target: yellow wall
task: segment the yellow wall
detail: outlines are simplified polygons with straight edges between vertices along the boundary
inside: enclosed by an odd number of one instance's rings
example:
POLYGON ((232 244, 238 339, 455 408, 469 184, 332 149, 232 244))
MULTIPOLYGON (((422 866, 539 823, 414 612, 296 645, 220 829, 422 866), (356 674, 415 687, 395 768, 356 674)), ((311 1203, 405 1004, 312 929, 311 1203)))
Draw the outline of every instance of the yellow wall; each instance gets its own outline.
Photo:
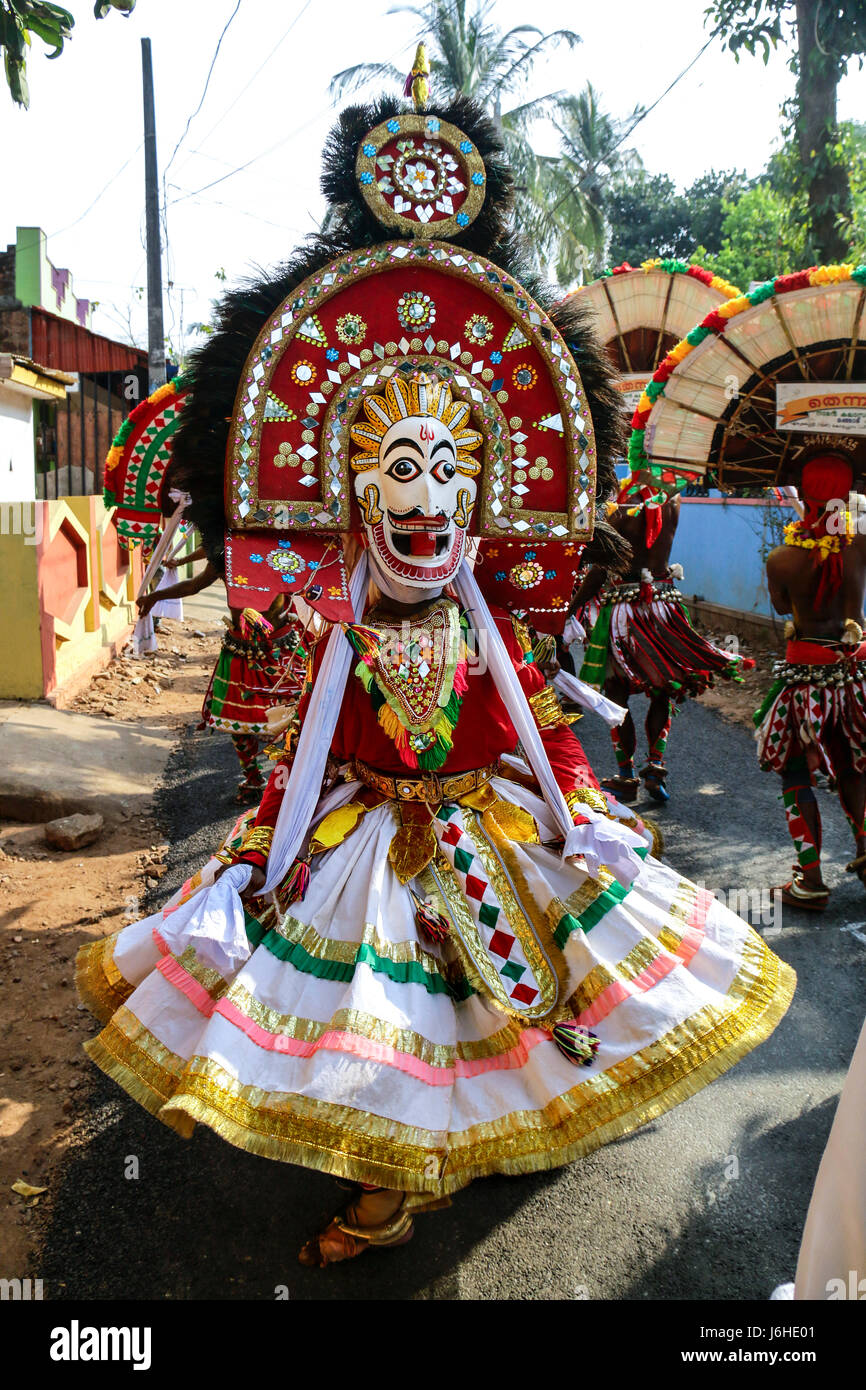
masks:
POLYGON ((140 554, 133 551, 133 562, 126 575, 115 576, 110 558, 106 565, 104 545, 112 558, 116 544, 112 515, 99 497, 75 497, 35 503, 41 522, 41 544, 26 543, 22 534, 0 534, 0 651, 0 699, 52 699, 63 704, 64 689, 77 690, 118 651, 133 627, 135 591, 141 576, 140 554), (70 561, 74 546, 78 561, 70 561), (62 562, 58 577, 58 557, 62 562))
POLYGON ((0 536, 0 661, 0 699, 41 699, 43 692, 43 668, 40 635, 40 619, 37 577, 37 548, 31 537, 10 533, 15 521, 15 511, 10 509, 3 512, 4 529, 0 536))

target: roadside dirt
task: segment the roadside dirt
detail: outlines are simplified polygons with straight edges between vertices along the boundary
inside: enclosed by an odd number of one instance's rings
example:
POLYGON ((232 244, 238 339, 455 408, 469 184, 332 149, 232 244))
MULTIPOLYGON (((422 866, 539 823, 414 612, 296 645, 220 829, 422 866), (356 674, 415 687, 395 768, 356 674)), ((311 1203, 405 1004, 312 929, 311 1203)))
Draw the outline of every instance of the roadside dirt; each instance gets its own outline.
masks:
MULTIPOLYGON (((89 1064, 80 1044, 94 1031, 74 988, 74 962, 78 948, 88 940, 105 935, 141 915, 141 896, 163 876, 166 850, 153 817, 135 815, 84 850, 68 853, 47 848, 43 825, 0 822, 0 1106, 0 1278, 26 1277, 40 1220, 50 1202, 53 1169, 70 1141, 70 1119, 76 1090, 84 1083, 89 1064), (34 1197, 14 1192, 11 1185, 19 1181, 48 1191, 34 1197)), ((163 621, 159 653, 137 660, 121 656, 96 677, 71 707, 75 711, 158 725, 173 733, 196 721, 222 633, 221 625, 163 621)))

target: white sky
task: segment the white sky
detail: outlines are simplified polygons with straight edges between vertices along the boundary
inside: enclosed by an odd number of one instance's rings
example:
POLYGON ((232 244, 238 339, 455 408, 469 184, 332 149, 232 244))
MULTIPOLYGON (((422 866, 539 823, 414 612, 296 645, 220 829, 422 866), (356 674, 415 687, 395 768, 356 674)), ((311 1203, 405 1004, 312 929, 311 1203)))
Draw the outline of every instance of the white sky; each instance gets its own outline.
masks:
MULTIPOLYGON (((324 207, 318 191, 319 152, 334 114, 326 89, 334 72, 360 61, 392 62, 407 71, 419 35, 413 15, 388 13, 388 0, 243 0, 219 54, 206 98, 168 173, 169 275, 175 285, 166 308, 166 328, 175 344, 196 320, 206 320, 219 286, 214 273, 223 266, 231 283, 254 266, 278 263, 317 224, 324 207), (197 189, 253 158, 253 166, 198 194, 197 189)), ((76 295, 100 301, 93 327, 126 341, 130 321, 138 343, 146 342, 145 312, 135 289, 144 285, 143 180, 140 38, 148 35, 153 43, 159 162, 162 171, 199 100, 216 42, 236 0, 140 0, 132 16, 93 20, 91 0, 66 0, 78 17, 74 37, 59 58, 49 62, 35 39, 29 62, 30 111, 18 111, 0 83, 0 142, 6 166, 0 215, 0 244, 13 241, 16 225, 39 225, 49 234, 48 253, 54 264, 71 269, 76 295), (114 175, 114 181, 87 216, 81 216, 114 175)), ((496 0, 494 20, 504 29, 529 21, 546 31, 569 26, 584 38, 572 54, 563 48, 538 65, 529 96, 594 83, 611 115, 624 116, 638 103, 649 106, 698 52, 707 37, 701 21, 707 0, 674 0, 652 8, 640 0, 523 0, 496 0)), ((779 105, 794 89, 784 54, 736 63, 717 41, 626 143, 637 148, 650 172, 665 172, 683 186, 710 168, 745 168, 750 176, 760 172, 779 137, 779 105)), ((854 70, 840 88, 840 118, 865 118, 866 79, 854 70)))

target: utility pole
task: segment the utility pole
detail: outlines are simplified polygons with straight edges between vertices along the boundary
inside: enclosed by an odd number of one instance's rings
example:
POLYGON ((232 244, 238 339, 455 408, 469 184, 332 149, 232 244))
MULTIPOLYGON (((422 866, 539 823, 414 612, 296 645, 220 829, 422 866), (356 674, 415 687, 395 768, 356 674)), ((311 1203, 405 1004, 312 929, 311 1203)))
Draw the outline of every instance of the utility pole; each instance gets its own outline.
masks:
POLYGON ((141 38, 143 90, 146 217, 146 253, 148 332, 149 394, 164 383, 166 377, 162 293, 158 179, 151 42, 149 38, 141 38))

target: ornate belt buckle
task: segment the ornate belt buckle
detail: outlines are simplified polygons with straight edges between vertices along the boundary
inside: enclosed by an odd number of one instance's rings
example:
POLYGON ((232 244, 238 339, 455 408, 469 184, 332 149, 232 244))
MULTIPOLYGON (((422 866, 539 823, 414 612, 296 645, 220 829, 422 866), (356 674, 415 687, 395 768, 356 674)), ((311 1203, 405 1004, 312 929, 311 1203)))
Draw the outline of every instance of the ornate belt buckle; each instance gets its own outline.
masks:
POLYGON ((421 779, 421 783, 423 791, 423 799, 431 804, 441 804, 443 797, 443 784, 437 774, 430 772, 425 772, 421 779))

